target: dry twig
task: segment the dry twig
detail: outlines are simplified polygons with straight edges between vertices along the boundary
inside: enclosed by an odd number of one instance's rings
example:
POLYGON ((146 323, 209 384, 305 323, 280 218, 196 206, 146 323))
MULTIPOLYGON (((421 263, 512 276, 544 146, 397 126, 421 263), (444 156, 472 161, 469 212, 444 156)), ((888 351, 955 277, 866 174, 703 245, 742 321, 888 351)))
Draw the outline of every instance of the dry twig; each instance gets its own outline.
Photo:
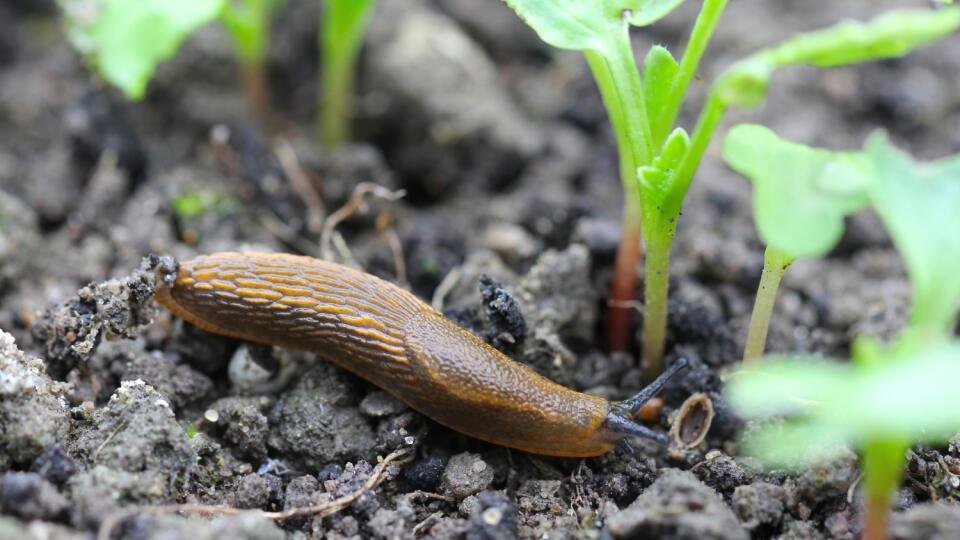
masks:
MULTIPOLYGON (((331 261, 335 261, 333 245, 336 239, 336 227, 342 222, 358 212, 363 213, 369 212, 369 206, 367 200, 367 195, 390 202, 398 200, 407 194, 404 190, 393 191, 374 183, 362 182, 357 185, 346 204, 329 215, 324 223, 320 241, 321 247, 321 258, 331 261)), ((349 260, 353 258, 349 251, 342 247, 338 250, 342 260, 349 260)), ((406 271, 398 267, 398 273, 406 271)), ((395 261, 397 256, 395 251, 395 261)))

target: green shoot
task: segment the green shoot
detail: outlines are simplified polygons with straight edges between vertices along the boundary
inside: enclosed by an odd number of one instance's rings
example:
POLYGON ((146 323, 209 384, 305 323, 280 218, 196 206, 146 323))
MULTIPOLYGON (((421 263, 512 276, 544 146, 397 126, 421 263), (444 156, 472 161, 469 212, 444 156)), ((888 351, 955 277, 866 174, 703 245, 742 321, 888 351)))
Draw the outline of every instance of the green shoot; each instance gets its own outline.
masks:
POLYGON ((269 37, 269 16, 283 0, 93 0, 60 0, 69 39, 73 45, 86 59, 94 71, 99 73, 105 81, 119 88, 130 100, 141 100, 159 63, 172 57, 186 38, 201 27, 217 19, 223 23, 231 37, 243 73, 245 89, 251 104, 262 120, 266 120, 269 103, 264 63, 269 37))
POLYGON ((736 64, 714 83, 691 137, 674 123, 686 91, 727 1, 705 0, 680 63, 664 47, 653 47, 645 58, 645 72, 641 77, 630 45, 629 26, 653 23, 679 4, 681 0, 605 0, 598 5, 573 1, 505 0, 546 42, 557 47, 584 51, 597 83, 618 143, 621 180, 625 190, 624 231, 615 265, 606 343, 611 350, 625 349, 629 334, 629 312, 622 306, 635 295, 634 271, 641 236, 646 246, 644 302, 643 355, 648 379, 660 373, 665 342, 670 252, 683 200, 707 146, 729 107, 755 106, 764 100, 772 73, 779 67, 800 64, 827 67, 901 55, 952 32, 960 25, 960 10, 902 10, 889 13, 869 23, 845 22, 826 30, 803 35, 757 53, 736 64))
POLYGON ((768 245, 763 274, 750 325, 744 361, 757 360, 762 353, 777 286, 782 273, 793 260, 823 256, 834 247, 842 234, 844 217, 868 205, 875 207, 906 262, 914 290, 914 304, 911 314, 911 326, 924 329, 933 338, 947 336, 956 323, 954 315, 960 305, 960 280, 953 269, 960 264, 960 238, 941 224, 951 222, 960 207, 960 158, 955 157, 929 164, 917 164, 908 156, 889 146, 884 137, 877 135, 871 137, 864 152, 836 152, 813 148, 780 139, 770 129, 754 125, 740 125, 730 130, 724 144, 724 156, 730 166, 755 183, 755 219, 761 238, 768 245))
POLYGON ((764 252, 764 264, 754 306, 751 314, 750 323, 743 356, 743 362, 747 363, 758 360, 763 354, 765 347, 768 330, 780 283, 786 270, 795 260, 769 245, 764 252))
POLYGON ((951 335, 957 323, 956 313, 960 306, 960 237, 954 225, 960 210, 960 155, 925 164, 918 164, 908 155, 891 147, 883 136, 874 136, 868 142, 865 152, 872 165, 874 180, 869 189, 870 200, 886 227, 905 262, 911 283, 913 297, 909 325, 929 340, 941 340, 951 335))
MULTIPOLYGON (((855 159, 845 155, 779 144, 771 133, 762 133, 755 127, 734 136, 725 152, 728 160, 742 158, 742 171, 758 183, 757 218, 761 234, 773 249, 765 255, 765 266, 751 322, 744 360, 758 358, 764 346, 773 303, 783 273, 794 259, 822 255, 834 245, 842 232, 842 217, 864 205, 866 200, 850 193, 863 178, 855 159), (789 178, 793 181, 769 190, 772 169, 781 165, 779 179, 789 178), (796 227, 764 227, 763 223, 791 214, 795 215, 781 221, 796 227), (767 145, 762 149, 748 148, 754 142, 767 145), (802 197, 805 206, 797 209, 796 197, 802 197), (815 223, 816 234, 802 228, 815 223), (764 151, 779 152, 775 157, 765 156, 764 151)), ((778 45, 761 50, 731 67, 714 83, 691 139, 690 149, 666 185, 661 222, 675 220, 694 173, 712 136, 728 108, 757 106, 764 99, 773 73, 779 67, 802 65, 825 68, 885 58, 898 57, 960 29, 960 9, 938 10, 895 10, 867 22, 844 22, 827 29, 797 36, 778 45)))
POLYGON ((845 365, 808 358, 791 357, 770 359, 761 366, 745 366, 731 378, 727 390, 734 407, 745 417, 787 416, 782 425, 767 424, 751 433, 744 442, 747 450, 775 466, 796 467, 833 458, 846 444, 860 449, 865 481, 865 540, 885 539, 889 499, 900 483, 905 450, 913 443, 942 443, 960 430, 960 394, 955 386, 960 377, 960 342, 952 338, 960 305, 960 277, 955 270, 960 261, 960 236, 950 226, 960 209, 960 155, 927 164, 917 163, 908 155, 893 148, 881 134, 870 137, 862 153, 829 152, 786 142, 759 126, 741 126, 731 131, 724 153, 733 166, 750 177, 757 184, 758 226, 773 250, 796 248, 794 256, 820 256, 837 241, 843 215, 868 204, 877 210, 905 261, 914 292, 908 326, 889 348, 863 337, 853 343, 853 363, 845 365), (761 210, 775 208, 791 197, 796 211, 761 220, 761 210), (779 169, 779 190, 770 188, 779 169), (803 228, 813 239, 800 239, 799 230, 803 228))
POLYGON ((269 96, 266 73, 265 61, 269 40, 270 15, 278 8, 283 0, 227 0, 221 15, 221 20, 231 36, 241 67, 245 89, 248 99, 265 125, 269 112, 269 96))
POLYGON ((667 167, 675 166, 687 151, 688 137, 684 131, 673 127, 688 86, 694 75, 727 0, 705 0, 693 29, 683 57, 678 63, 664 47, 653 47, 645 59, 646 72, 642 77, 634 59, 629 33, 630 27, 650 25, 672 11, 683 0, 605 0, 595 3, 573 1, 551 2, 544 0, 505 0, 546 42, 559 48, 583 51, 596 81, 617 139, 621 180, 626 195, 623 222, 623 234, 617 256, 610 296, 611 304, 607 325, 607 347, 613 351, 627 348, 630 332, 630 310, 622 306, 635 295, 635 267, 640 254, 641 237, 647 244, 643 357, 647 362, 646 375, 651 378, 660 372, 666 332, 666 315, 669 251, 676 220, 659 220, 660 190, 667 179, 667 167))
POLYGON ((108 82, 118 87, 132 100, 142 100, 149 81, 159 63, 173 56, 184 39, 200 27, 216 19, 222 11, 224 0, 100 0, 93 3, 81 0, 61 0, 61 6, 64 11, 68 37, 73 45, 103 77, 108 82))
POLYGON ((862 341, 855 349, 853 364, 841 364, 808 358, 788 357, 769 359, 757 368, 745 367, 731 377, 727 392, 735 409, 746 417, 790 415, 782 424, 769 423, 752 432, 743 444, 747 452, 757 456, 771 466, 793 468, 826 461, 838 456, 848 445, 860 449, 863 465, 866 511, 863 540, 880 540, 885 537, 888 508, 891 495, 899 485, 906 448, 913 443, 943 443, 960 430, 960 394, 955 385, 960 373, 960 342, 944 342, 934 346, 916 349, 906 338, 890 349, 862 341))
POLYGON ((867 183, 864 158, 858 154, 835 152, 812 148, 780 139, 770 129, 755 125, 739 125, 730 130, 724 142, 724 158, 731 167, 755 183, 754 214, 760 236, 767 246, 761 278, 751 319, 743 358, 744 362, 756 361, 762 356, 774 303, 783 274, 794 260, 823 256, 836 245, 843 233, 843 217, 867 205, 865 190, 867 183))
POLYGON ((374 5, 374 0, 327 0, 324 4, 319 42, 320 54, 322 61, 321 89, 319 93, 317 126, 319 139, 325 144, 335 146, 342 144, 349 139, 349 123, 352 113, 352 99, 356 58, 359 52, 366 23, 374 5))

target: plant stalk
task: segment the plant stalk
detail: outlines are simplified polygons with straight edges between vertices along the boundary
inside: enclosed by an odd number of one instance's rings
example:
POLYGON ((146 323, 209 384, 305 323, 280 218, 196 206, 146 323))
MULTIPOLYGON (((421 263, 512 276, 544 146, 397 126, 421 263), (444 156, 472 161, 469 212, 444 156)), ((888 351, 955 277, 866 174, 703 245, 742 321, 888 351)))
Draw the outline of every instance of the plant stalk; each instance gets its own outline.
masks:
POLYGON ((726 111, 727 107, 714 91, 710 93, 699 118, 692 137, 690 147, 673 176, 670 188, 662 202, 655 206, 647 199, 643 200, 644 240, 648 247, 647 260, 645 266, 645 295, 644 312, 643 357, 646 367, 644 371, 648 381, 657 374, 662 364, 666 335, 670 251, 683 200, 690 183, 710 141, 726 111))
POLYGON ((660 213, 667 218, 678 216, 681 209, 683 200, 696 171, 717 128, 724 117, 728 106, 713 88, 709 94, 697 122, 692 135, 689 149, 674 174, 673 181, 660 213))
POLYGON ((865 495, 865 506, 864 527, 861 540, 885 540, 887 536, 887 527, 891 494, 897 489, 900 481, 905 454, 908 444, 900 440, 874 440, 867 443, 864 448, 862 457, 865 495))
POLYGON ((322 12, 321 31, 318 41, 322 60, 321 79, 318 93, 317 130, 320 141, 329 146, 338 146, 346 142, 350 136, 349 123, 352 116, 355 66, 367 20, 374 4, 373 0, 325 0, 322 12))
POLYGON ((261 126, 265 127, 269 125, 270 121, 269 88, 267 82, 265 65, 262 58, 252 61, 243 61, 241 66, 244 88, 245 93, 261 126))
POLYGON ((267 82, 266 59, 270 30, 271 4, 269 0, 228 1, 221 16, 221 20, 231 36, 240 67, 245 94, 261 126, 267 127, 270 117, 269 87, 267 82))
POLYGON ((630 343, 630 323, 633 310, 625 305, 636 297, 636 265, 641 252, 642 226, 641 206, 637 167, 649 163, 651 158, 649 121, 642 96, 642 84, 629 39, 629 28, 625 22, 622 34, 602 52, 587 50, 585 54, 599 89, 617 140, 620 176, 625 196, 622 237, 617 254, 609 299, 606 337, 608 351, 624 351, 630 343))
POLYGON ((764 252, 764 264, 750 321, 749 329, 743 356, 743 363, 747 364, 758 361, 763 354, 765 348, 769 325, 781 280, 787 268, 792 264, 793 260, 769 245, 764 252))
MULTIPOLYGON (((672 85, 667 111, 662 118, 666 126, 673 126, 683 102, 690 82, 696 74, 699 64, 713 34, 718 21, 729 0, 704 0, 681 59, 679 72, 672 85)), ((655 148, 659 148, 664 141, 654 141, 655 148)), ((670 130, 663 130, 664 135, 670 130)))
POLYGON ((653 226, 644 228, 647 235, 647 253, 645 261, 644 284, 643 356, 642 370, 645 380, 654 380, 662 371, 662 364, 666 338, 668 307, 669 273, 670 251, 675 233, 676 219, 659 222, 653 226))

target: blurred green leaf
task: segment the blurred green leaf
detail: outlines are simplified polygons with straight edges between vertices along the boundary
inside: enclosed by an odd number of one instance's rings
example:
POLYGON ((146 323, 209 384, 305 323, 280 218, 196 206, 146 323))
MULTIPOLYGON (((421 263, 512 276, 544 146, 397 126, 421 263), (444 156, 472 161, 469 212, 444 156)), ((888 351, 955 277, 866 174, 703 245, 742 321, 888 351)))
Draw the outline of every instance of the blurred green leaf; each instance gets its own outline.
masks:
POLYGON ((144 96, 147 84, 159 63, 172 56, 185 38, 199 27, 217 18, 223 8, 224 0, 65 0, 61 0, 70 39, 76 48, 90 59, 108 82, 117 86, 131 99, 138 100, 144 96))
POLYGON ((960 26, 960 9, 929 10, 925 9, 901 9, 887 12, 868 22, 846 21, 824 30, 803 34, 762 52, 761 57, 774 66, 797 65, 808 65, 825 68, 879 59, 903 56, 913 50, 955 32, 960 26))
POLYGON ((182 219, 192 219, 213 212, 219 215, 228 215, 240 210, 236 200, 231 197, 217 191, 206 189, 201 189, 172 197, 170 201, 171 207, 176 215, 182 219))
POLYGON ((808 65, 823 68, 828 68, 868 61, 903 56, 916 49, 955 32, 960 26, 960 8, 949 8, 940 10, 904 9, 887 12, 868 22, 846 21, 825 29, 799 35, 776 45, 766 48, 735 64, 719 77, 713 89, 727 106, 754 107, 763 101, 772 75, 776 68, 794 65, 808 65))
POLYGON ((849 448, 843 431, 837 430, 834 426, 798 420, 790 422, 769 422, 761 425, 748 433, 742 443, 747 454, 757 457, 769 467, 791 469, 796 469, 814 464, 828 462, 846 453, 849 448))
POLYGON ((655 207, 662 203, 663 197, 668 193, 670 185, 674 177, 674 172, 680 164, 688 151, 690 142, 688 134, 683 128, 676 128, 667 139, 663 146, 663 151, 653 161, 651 165, 638 168, 638 178, 641 183, 642 191, 650 204, 655 207))
POLYGON ((656 44, 650 50, 645 58, 644 81, 644 97, 651 127, 653 147, 658 149, 664 141, 670 128, 669 119, 665 117, 668 113, 675 81, 680 71, 679 65, 667 49, 656 44))
POLYGON ((875 440, 904 440, 929 443, 941 442, 960 431, 960 342, 947 342, 928 346, 920 351, 906 352, 894 347, 885 351, 886 357, 863 368, 817 361, 802 357, 784 357, 767 361, 756 367, 744 368, 731 375, 726 390, 733 406, 743 417, 758 418, 779 414, 789 415, 783 424, 765 425, 750 433, 745 443, 752 452, 778 466, 788 463, 797 466, 823 460, 844 444, 860 448, 875 440))
POLYGON ((918 164, 908 155, 890 146, 883 136, 874 136, 868 141, 866 153, 872 162, 876 177, 871 193, 871 199, 905 261, 913 288, 913 309, 910 323, 930 327, 948 334, 952 331, 960 304, 960 231, 957 225, 960 214, 960 156, 928 164, 918 164))
POLYGON ((625 14, 627 23, 636 26, 646 26, 660 19, 684 1, 682 0, 597 0, 593 1, 571 0, 504 0, 547 44, 563 49, 604 51, 610 33, 618 33, 622 27, 625 14))
POLYGON ((226 0, 221 16, 221 20, 233 38, 238 56, 245 62, 259 61, 265 55, 267 44, 266 39, 271 14, 282 5, 284 0, 226 0))
POLYGON ((754 367, 745 367, 733 373, 728 380, 727 391, 733 406, 753 416, 793 414, 823 406, 825 402, 843 391, 843 386, 849 378, 852 366, 814 357, 767 356, 763 363, 754 367))
POLYGON ((774 132, 762 126, 746 124, 732 128, 725 139, 723 157, 731 167, 751 180, 755 186, 754 209, 756 223, 764 242, 793 259, 818 257, 827 253, 838 241, 843 231, 843 220, 845 216, 865 206, 868 202, 866 191, 870 183, 870 169, 861 155, 848 152, 835 152, 809 147, 779 138, 774 132))

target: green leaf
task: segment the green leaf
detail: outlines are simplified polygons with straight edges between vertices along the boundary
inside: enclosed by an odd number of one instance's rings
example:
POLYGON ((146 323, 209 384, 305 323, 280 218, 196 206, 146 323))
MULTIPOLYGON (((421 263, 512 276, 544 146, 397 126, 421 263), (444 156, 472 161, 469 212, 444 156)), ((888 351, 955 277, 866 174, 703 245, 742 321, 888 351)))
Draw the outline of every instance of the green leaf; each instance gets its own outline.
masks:
POLYGON ((825 463, 837 458, 846 453, 848 449, 845 433, 831 425, 801 421, 795 421, 787 423, 766 423, 744 437, 743 446, 746 453, 758 458, 768 466, 777 468, 796 469, 820 463, 825 463))
POLYGON ((630 10, 630 14, 628 20, 631 25, 640 27, 650 25, 664 17, 681 4, 685 0, 648 0, 616 1, 608 0, 606 3, 610 10, 620 7, 620 11, 625 10, 630 10))
POLYGON ((801 357, 786 357, 765 362, 758 367, 739 370, 730 376, 726 391, 731 403, 738 413, 748 418, 768 417, 772 414, 790 414, 784 425, 766 425, 748 434, 747 447, 773 464, 780 465, 789 462, 798 465, 824 459, 845 444, 861 448, 877 441, 943 442, 960 430, 960 393, 957 388, 960 380, 960 341, 927 344, 921 349, 894 346, 882 352, 885 357, 864 367, 833 364, 801 357))
POLYGON ((141 99, 158 63, 173 56, 184 39, 195 30, 216 18, 222 10, 224 0, 102 0, 91 2, 80 0, 60 0, 66 14, 65 20, 68 27, 68 35, 76 48, 86 55, 97 67, 104 78, 121 89, 131 99, 141 99))
POLYGON ((660 203, 653 201, 662 201, 670 190, 675 171, 684 158, 689 148, 690 142, 689 136, 683 128, 676 128, 667 139, 663 146, 663 151, 656 157, 651 165, 638 168, 638 178, 641 184, 641 189, 645 197, 655 206, 660 203))
POLYGON ((948 335, 952 330, 960 303, 960 232, 957 225, 960 214, 960 156, 928 164, 917 164, 907 155, 890 146, 884 136, 874 136, 868 141, 866 152, 873 165, 876 179, 870 192, 870 197, 906 264, 913 289, 913 310, 910 323, 936 329, 948 335))
POLYGON ((869 170, 863 157, 856 153, 836 152, 813 148, 779 138, 774 132, 762 126, 744 124, 732 128, 725 139, 723 157, 731 167, 751 180, 755 186, 754 204, 757 227, 764 242, 793 259, 818 257, 828 252, 838 241, 843 231, 843 217, 867 205, 866 189, 870 183, 869 170))
POLYGON ((362 29, 372 10, 375 0, 329 0, 324 3, 324 30, 322 38, 326 48, 332 49, 354 50, 358 48, 360 40, 363 35, 362 29))
POLYGON ((671 94, 675 91, 674 85, 680 71, 679 65, 667 49, 657 44, 650 49, 645 59, 644 80, 644 97, 651 127, 652 143, 657 150, 664 141, 670 126, 666 117, 668 113, 671 100, 671 94))
POLYGON ((793 65, 807 65, 826 68, 905 55, 915 49, 955 32, 960 26, 960 9, 952 8, 939 10, 906 9, 890 11, 868 22, 846 21, 829 28, 800 35, 779 44, 766 48, 735 64, 717 79, 714 90, 726 106, 755 107, 764 100, 773 71, 778 67, 793 65))
POLYGON ((780 66, 801 64, 824 68, 878 59, 903 56, 913 50, 952 33, 960 27, 960 9, 931 10, 915 9, 902 9, 887 12, 868 22, 846 21, 824 30, 801 35, 762 52, 761 56, 772 65, 780 66))
POLYGON ((728 379, 727 392, 733 406, 751 416, 763 416, 789 414, 808 411, 823 406, 825 401, 844 391, 844 385, 850 376, 851 366, 815 357, 803 357, 772 356, 764 358, 763 364, 754 367, 745 367, 735 372, 728 379))
POLYGON ((646 26, 660 19, 680 4, 684 0, 596 0, 592 1, 574 0, 504 0, 546 43, 562 49, 604 51, 609 35, 620 30, 624 21, 635 26, 646 26))
POLYGON ((714 85, 714 91, 725 106, 734 106, 744 108, 756 107, 765 100, 774 68, 764 61, 752 57, 735 64, 720 76, 714 85))
POLYGON ((221 20, 233 39, 238 56, 245 62, 255 62, 263 58, 266 52, 270 14, 282 4, 284 0, 226 0, 221 16, 221 20))

